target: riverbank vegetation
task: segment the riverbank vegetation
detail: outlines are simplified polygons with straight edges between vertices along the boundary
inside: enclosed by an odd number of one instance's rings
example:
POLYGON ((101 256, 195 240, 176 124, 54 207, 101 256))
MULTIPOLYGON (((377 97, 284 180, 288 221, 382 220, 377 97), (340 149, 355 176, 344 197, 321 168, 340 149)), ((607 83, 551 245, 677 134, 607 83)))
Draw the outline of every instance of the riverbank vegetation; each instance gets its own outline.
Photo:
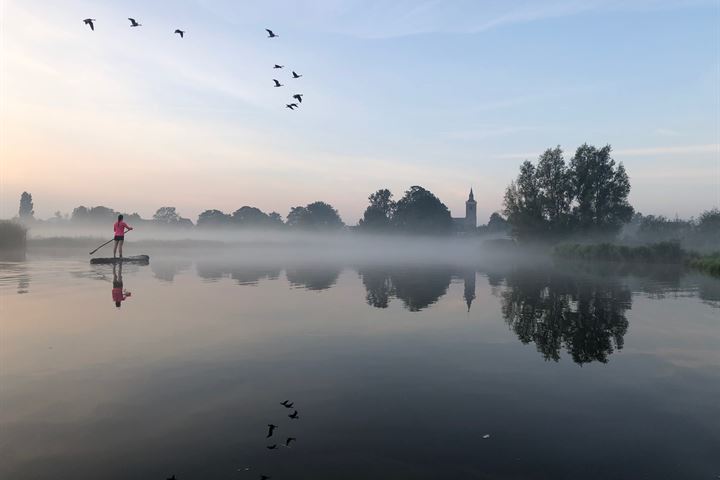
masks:
POLYGON ((8 220, 0 220, 0 249, 5 250, 23 250, 26 248, 27 240, 27 229, 22 224, 8 220))
POLYGON ((715 276, 720 276, 720 251, 713 254, 695 256, 689 259, 688 263, 691 267, 715 276))
POLYGON ((678 242, 659 242, 646 245, 634 246, 605 243, 595 244, 564 244, 556 246, 553 251, 554 258, 568 260, 611 262, 618 263, 667 264, 682 264, 715 275, 720 275, 720 252, 704 255, 697 252, 684 250, 678 242))

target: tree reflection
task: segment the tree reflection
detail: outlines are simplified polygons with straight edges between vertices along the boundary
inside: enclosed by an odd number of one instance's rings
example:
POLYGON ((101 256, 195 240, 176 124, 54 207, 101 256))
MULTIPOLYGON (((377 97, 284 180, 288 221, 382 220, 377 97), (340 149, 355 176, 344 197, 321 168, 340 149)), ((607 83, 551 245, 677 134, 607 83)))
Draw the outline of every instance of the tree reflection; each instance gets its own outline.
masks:
MULTIPOLYGON (((379 308, 386 308, 389 304, 391 296, 401 300, 405 308, 411 311, 417 312, 437 302, 442 296, 446 294, 454 272, 453 267, 437 266, 400 266, 384 267, 375 266, 358 269, 366 290, 366 300, 369 305, 379 308)), ((472 297, 469 302, 474 298, 474 270, 473 277, 472 293, 466 290, 466 299, 472 297)))
POLYGON ((206 280, 218 280, 225 277, 229 277, 234 280, 240 285, 256 285, 260 280, 265 279, 274 280, 278 278, 282 267, 275 265, 266 265, 260 266, 256 265, 234 264, 218 260, 204 261, 196 263, 196 268, 198 276, 206 280))
POLYGON ((564 275, 554 272, 544 273, 525 271, 511 274, 506 277, 506 288, 501 295, 503 316, 510 327, 524 344, 533 342, 546 360, 559 361, 561 348, 565 348, 575 362, 581 364, 597 361, 605 363, 612 352, 623 348, 623 339, 628 327, 625 313, 631 306, 631 291, 625 286, 611 282, 564 275))
POLYGON ((191 262, 189 260, 177 259, 162 259, 153 261, 150 266, 155 278, 168 282, 173 282, 176 275, 187 269, 191 266, 191 262))
POLYGON ((305 267, 295 267, 286 269, 286 276, 291 285, 298 287, 305 288, 309 290, 322 290, 330 288, 336 283, 340 273, 341 268, 337 266, 309 266, 305 267))

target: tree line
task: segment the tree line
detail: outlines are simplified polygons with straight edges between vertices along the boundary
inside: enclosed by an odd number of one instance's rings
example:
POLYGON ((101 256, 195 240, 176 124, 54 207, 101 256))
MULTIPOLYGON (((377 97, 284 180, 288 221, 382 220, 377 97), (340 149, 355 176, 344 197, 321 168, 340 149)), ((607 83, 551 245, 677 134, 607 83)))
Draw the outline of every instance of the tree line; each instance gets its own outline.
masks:
MULTIPOLYGON (((567 161, 561 147, 549 148, 534 163, 526 159, 520 166, 518 175, 505 189, 502 214, 494 212, 487 223, 475 229, 459 228, 446 205, 434 194, 421 186, 412 186, 396 201, 392 192, 384 187, 369 195, 367 207, 356 226, 346 227, 333 205, 320 201, 293 207, 284 218, 277 212, 266 213, 254 206, 244 206, 229 214, 216 209, 202 211, 195 223, 181 216, 173 206, 159 208, 150 220, 142 219, 137 213, 125 214, 126 221, 182 228, 222 228, 247 227, 271 229, 290 228, 328 231, 350 228, 359 232, 378 233, 401 233, 423 235, 446 235, 460 230, 467 234, 508 233, 519 242, 557 242, 580 236, 589 236, 611 240, 621 233, 627 239, 654 241, 676 240, 693 243, 720 243, 720 212, 717 208, 704 212, 698 219, 680 220, 637 213, 628 201, 631 188, 630 180, 623 164, 614 161, 610 144, 600 148, 583 143, 567 161)), ((54 222, 68 221, 82 223, 107 223, 113 221, 119 212, 104 206, 89 207, 81 206, 74 209, 68 219, 57 212, 54 222)), ((26 222, 34 220, 33 196, 24 191, 20 198, 19 219, 26 222)))
MULTIPOLYGON (((106 224, 114 222, 120 212, 130 225, 148 223, 156 226, 182 228, 247 228, 280 229, 284 228, 321 231, 339 230, 347 227, 334 207, 327 202, 317 201, 303 206, 292 207, 284 219, 278 212, 265 213, 257 207, 244 206, 229 214, 217 209, 209 209, 200 213, 195 223, 179 214, 175 207, 167 206, 159 208, 151 219, 144 219, 137 213, 124 213, 105 206, 76 207, 69 216, 62 216, 59 211, 50 222, 60 223, 69 222, 76 224, 106 224)), ((389 189, 380 189, 368 197, 369 204, 357 225, 349 228, 364 232, 379 233, 401 232, 413 234, 443 235, 453 232, 453 221, 448 207, 431 192, 420 186, 413 186, 406 191, 401 199, 395 202, 389 189)), ((32 195, 24 191, 21 197, 19 219, 26 222, 34 222, 32 195)), ((500 231, 506 228, 506 221, 497 213, 493 213, 487 225, 478 229, 480 233, 500 231)))

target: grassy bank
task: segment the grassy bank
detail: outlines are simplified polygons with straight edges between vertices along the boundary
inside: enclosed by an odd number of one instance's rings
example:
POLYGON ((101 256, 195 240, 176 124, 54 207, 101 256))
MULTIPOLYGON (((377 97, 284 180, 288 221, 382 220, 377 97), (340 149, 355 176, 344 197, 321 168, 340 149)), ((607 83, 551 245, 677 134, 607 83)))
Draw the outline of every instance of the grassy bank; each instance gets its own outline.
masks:
POLYGON ((593 244, 565 244, 556 246, 553 253, 558 258, 579 260, 619 262, 626 263, 654 263, 677 264, 686 262, 687 253, 681 248, 679 243, 673 242, 663 242, 635 247, 607 243, 593 244))
POLYGON ((708 255, 691 257, 688 261, 688 265, 693 268, 697 269, 716 276, 720 276, 720 252, 708 255))
POLYGON ((720 275, 720 252, 704 255, 683 250, 678 242, 661 242, 657 243, 639 246, 629 246, 606 243, 596 244, 567 244, 556 246, 553 253, 556 258, 568 260, 593 261, 611 262, 629 264, 674 264, 685 265, 715 275, 720 275))
POLYGON ((22 225, 16 222, 8 220, 0 220, 0 250, 9 251, 24 251, 27 244, 27 229, 22 225))

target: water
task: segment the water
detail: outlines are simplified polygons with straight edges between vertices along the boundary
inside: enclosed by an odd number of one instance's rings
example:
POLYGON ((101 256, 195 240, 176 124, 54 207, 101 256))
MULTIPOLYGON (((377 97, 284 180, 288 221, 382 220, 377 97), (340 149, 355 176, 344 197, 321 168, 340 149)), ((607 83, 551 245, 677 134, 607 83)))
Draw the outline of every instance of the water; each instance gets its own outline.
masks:
POLYGON ((563 479, 718 478, 720 468, 720 280, 669 269, 628 272, 587 267, 517 266, 471 268, 446 265, 238 262, 202 257, 188 261, 154 255, 150 266, 124 266, 121 280, 130 297, 118 296, 111 266, 91 266, 83 259, 32 258, 26 262, 1 264, 0 479, 100 478, 257 479, 263 473, 273 478, 320 479, 563 479), (291 421, 280 401, 293 400, 301 418, 291 421), (273 443, 283 444, 289 435, 298 438, 291 448, 265 449, 273 443), (279 426, 272 438, 265 439, 268 422, 279 426))

